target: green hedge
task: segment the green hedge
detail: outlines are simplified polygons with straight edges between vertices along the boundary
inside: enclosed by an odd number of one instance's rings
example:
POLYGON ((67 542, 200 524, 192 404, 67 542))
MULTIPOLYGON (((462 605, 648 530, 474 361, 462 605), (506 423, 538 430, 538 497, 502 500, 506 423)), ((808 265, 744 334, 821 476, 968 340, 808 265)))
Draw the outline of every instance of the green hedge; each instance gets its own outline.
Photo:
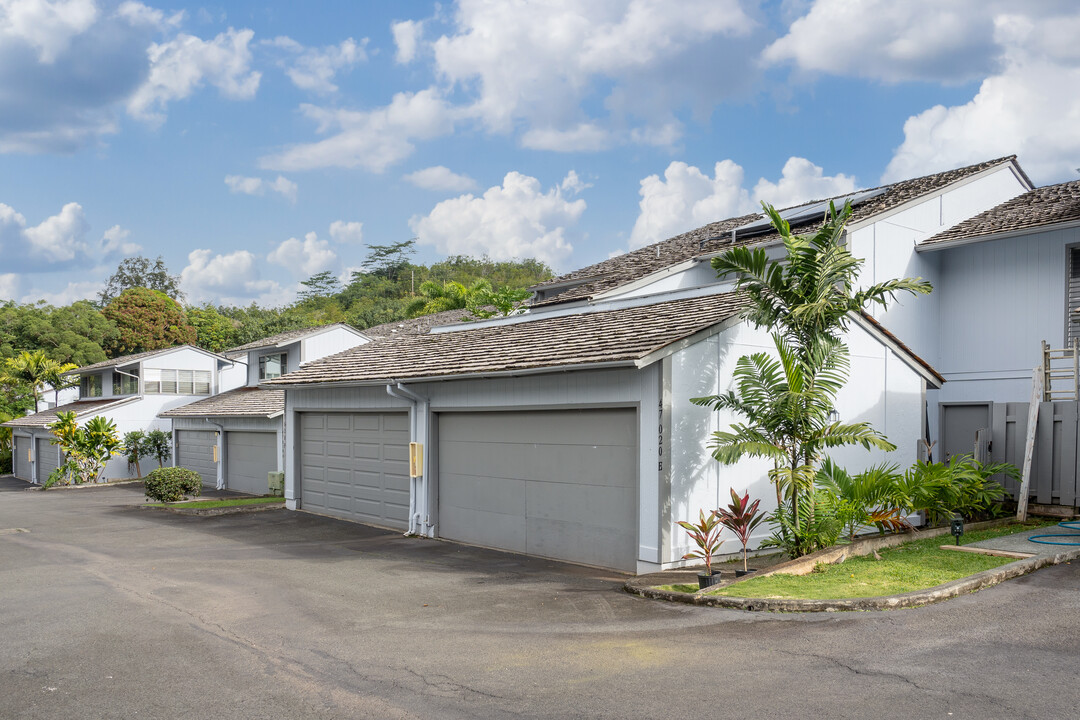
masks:
POLYGON ((145 479, 145 495, 149 498, 162 502, 172 502, 180 500, 187 496, 197 496, 201 494, 202 483, 201 476, 195 471, 179 467, 164 467, 153 470, 145 479))

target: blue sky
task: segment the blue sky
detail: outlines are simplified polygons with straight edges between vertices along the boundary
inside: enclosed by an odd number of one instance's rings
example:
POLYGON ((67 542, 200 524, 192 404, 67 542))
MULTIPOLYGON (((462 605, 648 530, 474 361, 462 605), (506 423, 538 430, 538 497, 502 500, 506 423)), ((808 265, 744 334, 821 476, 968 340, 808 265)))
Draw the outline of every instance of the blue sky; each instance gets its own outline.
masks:
POLYGON ((230 2, 217 5, 170 5, 102 0, 0 0, 0 299, 62 303, 94 295, 125 254, 162 255, 192 301, 281 304, 293 300, 297 282, 323 269, 346 275, 361 264, 367 246, 418 237, 423 262, 455 254, 541 258, 562 272, 755 207, 760 199, 783 205, 1015 153, 1038 185, 1074 179, 1080 166, 1080 10, 1066 0, 1033 3, 992 0, 783 0, 612 0, 525 2, 230 2))

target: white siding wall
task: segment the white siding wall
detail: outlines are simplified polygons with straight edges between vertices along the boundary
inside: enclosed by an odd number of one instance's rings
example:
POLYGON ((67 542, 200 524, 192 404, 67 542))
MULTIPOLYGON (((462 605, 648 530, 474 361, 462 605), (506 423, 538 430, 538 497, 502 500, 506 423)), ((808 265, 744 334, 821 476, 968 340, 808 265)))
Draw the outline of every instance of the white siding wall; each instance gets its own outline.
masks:
MULTIPOLYGON (((170 419, 156 417, 161 412, 199 400, 204 399, 208 396, 168 395, 148 395, 101 414, 116 423, 118 432, 121 438, 128 432, 138 430, 146 432, 152 430, 163 430, 167 432, 172 430, 172 423, 170 419)), ((116 456, 107 463, 102 479, 118 479, 130 477, 125 457, 116 456)), ((84 423, 86 418, 80 418, 80 424, 84 423)))
POLYGON ((867 285, 898 277, 922 277, 934 285, 935 291, 930 297, 902 295, 887 311, 873 310, 874 316, 918 354, 935 366, 939 357, 938 339, 939 333, 938 318, 942 301, 938 290, 942 284, 938 267, 939 259, 936 253, 915 253, 915 245, 928 237, 1020 194, 1027 190, 1010 166, 1002 166, 994 172, 924 200, 869 225, 851 231, 849 242, 854 255, 865 260, 860 283, 867 285))
MULTIPOLYGON (((691 548, 685 532, 674 523, 679 520, 697 519, 699 510, 709 511, 730 502, 729 488, 762 500, 762 508, 770 511, 776 507, 775 491, 766 474, 773 465, 769 461, 746 459, 733 466, 722 466, 705 451, 713 432, 727 428, 738 418, 689 403, 690 398, 722 393, 732 388, 735 364, 741 356, 762 351, 774 354, 774 347, 767 331, 740 325, 677 353, 672 359, 671 509, 670 547, 664 558, 666 564, 676 563, 691 548)), ((922 431, 922 379, 906 363, 857 326, 847 334, 851 355, 851 382, 838 395, 837 408, 843 422, 869 421, 899 447, 894 453, 869 452, 859 448, 845 448, 830 453, 836 461, 854 472, 885 460, 905 467, 915 461, 915 448, 922 431)), ((741 549, 733 535, 724 531, 729 540, 721 551, 730 554, 741 549)), ((755 535, 752 548, 771 533, 763 524, 755 535)))
MULTIPOLYGON (((245 386, 247 384, 249 371, 247 363, 238 361, 232 364, 223 364, 219 372, 219 387, 218 392, 224 392, 245 386)), ((242 359, 247 360, 246 354, 242 359)))
MULTIPOLYGON (((941 267, 940 308, 940 356, 936 368, 949 380, 936 397, 938 402, 975 401, 1028 402, 1031 391, 1031 370, 1040 363, 1041 340, 1060 348, 1064 342, 1066 302, 1067 246, 1080 242, 1080 228, 1071 228, 972 244, 939 251, 941 267)), ((930 416, 936 424, 936 412, 930 416)))
POLYGON ((300 363, 307 363, 348 349, 368 342, 365 338, 359 337, 356 333, 341 327, 337 327, 301 341, 303 345, 300 363))

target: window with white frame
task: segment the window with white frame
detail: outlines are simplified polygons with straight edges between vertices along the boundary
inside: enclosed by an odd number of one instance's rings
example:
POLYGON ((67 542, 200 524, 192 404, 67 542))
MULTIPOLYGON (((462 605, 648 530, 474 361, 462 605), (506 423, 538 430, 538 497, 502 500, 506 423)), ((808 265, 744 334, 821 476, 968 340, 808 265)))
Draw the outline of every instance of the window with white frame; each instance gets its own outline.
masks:
POLYGON ((82 377, 80 381, 80 397, 87 398, 98 397, 102 396, 102 375, 88 375, 82 377))
POLYGON ((259 380, 268 380, 276 378, 280 376, 286 372, 287 362, 287 353, 279 353, 281 354, 266 355, 259 357, 259 380))
POLYGON ((139 385, 138 368, 134 367, 124 371, 114 370, 112 377, 112 395, 130 395, 139 393, 139 385))
POLYGON ((211 371, 191 370, 161 369, 149 368, 145 370, 144 387, 144 394, 210 395, 211 390, 211 371))

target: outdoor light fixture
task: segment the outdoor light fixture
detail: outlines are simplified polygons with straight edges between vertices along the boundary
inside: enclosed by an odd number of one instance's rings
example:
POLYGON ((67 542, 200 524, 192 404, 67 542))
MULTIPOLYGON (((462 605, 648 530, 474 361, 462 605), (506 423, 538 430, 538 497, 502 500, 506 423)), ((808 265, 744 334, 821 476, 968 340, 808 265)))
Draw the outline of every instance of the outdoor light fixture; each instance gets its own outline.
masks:
POLYGON ((963 519, 959 517, 954 517, 951 522, 951 533, 955 536, 957 547, 960 543, 960 538, 964 531, 963 519))

